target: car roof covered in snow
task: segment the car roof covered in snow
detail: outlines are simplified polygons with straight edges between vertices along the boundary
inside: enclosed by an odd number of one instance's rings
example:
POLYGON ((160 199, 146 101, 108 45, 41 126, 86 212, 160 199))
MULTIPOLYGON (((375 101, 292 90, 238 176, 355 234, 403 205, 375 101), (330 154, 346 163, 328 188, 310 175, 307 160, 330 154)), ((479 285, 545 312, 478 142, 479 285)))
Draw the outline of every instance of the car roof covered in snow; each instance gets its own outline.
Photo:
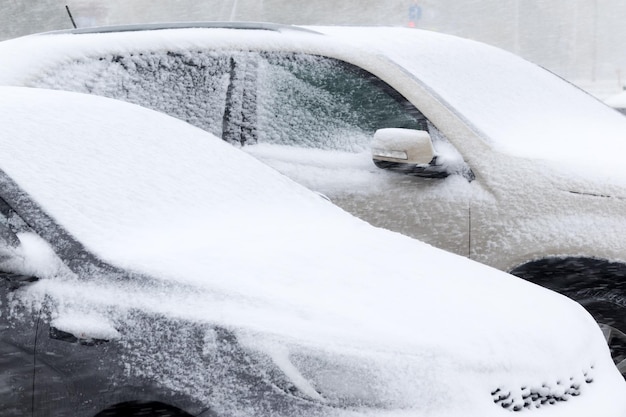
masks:
POLYGON ((199 21, 197 22, 163 22, 121 25, 107 26, 99 26, 52 31, 43 33, 37 35, 64 34, 85 34, 102 33, 125 32, 176 29, 203 28, 216 29, 216 28, 229 29, 256 30, 265 30, 279 32, 292 31, 314 33, 320 33, 313 30, 298 26, 263 22, 227 22, 199 21))

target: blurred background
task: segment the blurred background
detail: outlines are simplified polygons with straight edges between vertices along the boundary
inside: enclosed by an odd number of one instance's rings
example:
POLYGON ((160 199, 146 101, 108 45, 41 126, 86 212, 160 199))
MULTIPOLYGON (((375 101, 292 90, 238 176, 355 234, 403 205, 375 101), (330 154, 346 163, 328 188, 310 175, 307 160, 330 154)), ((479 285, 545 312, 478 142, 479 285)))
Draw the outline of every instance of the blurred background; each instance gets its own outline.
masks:
MULTIPOLYGON (((622 90, 626 82, 626 0, 422 0, 417 2, 421 13, 414 21, 415 27, 457 35, 489 43, 520 55, 583 87, 600 98, 605 98, 622 90)), ((416 2, 412 0, 184 0, 0 0, 0 40, 43 31, 72 28, 65 6, 69 7, 78 27, 166 21, 230 20, 265 21, 292 24, 315 25, 373 25, 410 26, 409 8, 416 2)))

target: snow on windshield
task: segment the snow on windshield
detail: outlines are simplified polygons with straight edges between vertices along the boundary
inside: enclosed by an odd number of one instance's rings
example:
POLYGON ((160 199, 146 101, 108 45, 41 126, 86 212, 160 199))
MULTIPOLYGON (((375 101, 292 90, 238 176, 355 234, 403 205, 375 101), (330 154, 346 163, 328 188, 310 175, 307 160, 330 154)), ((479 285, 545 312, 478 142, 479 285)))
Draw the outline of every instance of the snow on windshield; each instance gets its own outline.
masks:
MULTIPOLYGON (((573 409, 590 411, 598 395, 613 396, 618 376, 595 322, 572 301, 507 275, 392 232, 371 227, 214 136, 172 118, 129 104, 92 96, 32 89, 3 88, 0 100, 1 145, 0 168, 9 175, 64 228, 104 261, 158 278, 165 286, 77 277, 60 267, 56 274, 40 267, 45 279, 30 287, 32 294, 60 300, 60 309, 54 322, 71 329, 85 322, 95 333, 114 336, 115 312, 134 309, 237 329, 241 344, 285 363, 285 348, 293 365, 328 397, 341 403, 398 408, 447 410, 448 414, 473 409, 486 416, 496 408, 487 395, 496 383, 517 386, 540 375, 555 383, 560 378, 581 378, 593 363, 599 382, 586 388, 578 401, 553 408, 555 415, 571 415, 573 409), (366 391, 351 391, 337 384, 338 378, 352 373, 367 384, 366 391), (338 374, 319 373, 331 364, 338 374), (98 324, 98 313, 106 317, 98 324)), ((207 370, 169 369, 174 363, 152 361, 150 354, 134 358, 157 377, 167 370, 167 384, 190 386, 187 381, 200 381, 207 370)), ((32 250, 21 254, 27 262, 31 251, 40 264, 48 256, 34 237, 21 236, 32 250)), ((147 338, 142 349, 151 348, 147 338)))

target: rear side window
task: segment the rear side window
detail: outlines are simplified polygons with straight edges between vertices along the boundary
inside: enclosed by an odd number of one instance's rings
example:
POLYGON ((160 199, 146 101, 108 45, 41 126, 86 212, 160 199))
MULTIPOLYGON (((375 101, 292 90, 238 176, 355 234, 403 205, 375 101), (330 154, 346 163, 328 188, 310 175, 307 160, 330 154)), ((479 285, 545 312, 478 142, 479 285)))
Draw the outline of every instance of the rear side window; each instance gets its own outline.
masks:
POLYGON ((324 57, 296 54, 267 53, 262 55, 258 69, 257 107, 258 111, 258 142, 358 152, 367 150, 375 131, 380 128, 397 127, 427 130, 427 123, 424 117, 400 95, 378 79, 365 71, 344 62, 324 57))
POLYGON ((126 101, 159 111, 181 119, 221 137, 226 96, 229 80, 231 61, 229 57, 215 53, 203 51, 184 51, 182 52, 156 52, 94 57, 68 63, 49 72, 34 82, 32 86, 89 93, 126 101))

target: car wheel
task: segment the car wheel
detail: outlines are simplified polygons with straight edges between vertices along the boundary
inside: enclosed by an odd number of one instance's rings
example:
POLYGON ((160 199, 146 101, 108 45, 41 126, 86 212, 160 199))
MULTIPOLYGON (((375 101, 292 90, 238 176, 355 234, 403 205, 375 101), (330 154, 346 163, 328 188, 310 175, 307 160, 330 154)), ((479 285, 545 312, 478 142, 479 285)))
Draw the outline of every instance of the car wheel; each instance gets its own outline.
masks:
POLYGON ((616 306, 606 302, 591 302, 587 305, 584 299, 580 303, 590 312, 599 325, 604 335, 611 352, 612 357, 619 371, 626 377, 626 312, 624 308, 621 308, 622 311, 620 316, 616 318, 616 306))
POLYGON ((512 274, 562 294, 578 302, 591 314, 599 325, 605 337, 615 363, 622 375, 626 378, 626 265, 596 259, 576 258, 556 258, 537 261, 523 265, 511 271, 512 274))
POLYGON ((600 327, 604 335, 608 345, 614 362, 622 375, 626 378, 626 308, 612 300, 617 300, 613 291, 609 289, 599 289, 593 285, 593 278, 590 283, 590 287, 579 289, 573 289, 567 285, 567 280, 562 280, 551 284, 551 286, 543 285, 562 294, 576 301, 584 307, 594 318, 600 327))

